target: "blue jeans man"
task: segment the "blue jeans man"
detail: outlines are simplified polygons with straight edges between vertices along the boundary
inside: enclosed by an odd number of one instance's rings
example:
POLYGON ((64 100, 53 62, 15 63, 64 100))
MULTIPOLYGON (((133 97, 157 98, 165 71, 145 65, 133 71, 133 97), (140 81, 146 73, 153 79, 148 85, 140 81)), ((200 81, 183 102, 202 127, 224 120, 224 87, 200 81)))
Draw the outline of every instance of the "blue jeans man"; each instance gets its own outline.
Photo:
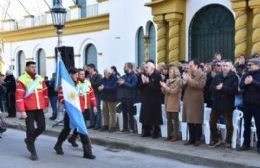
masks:
POLYGON ((52 112, 52 117, 50 117, 51 120, 55 120, 57 118, 58 106, 58 96, 51 96, 53 97, 49 97, 50 102, 53 113, 52 112))
POLYGON ((90 128, 100 129, 102 126, 102 122, 101 107, 101 100, 100 95, 99 93, 95 93, 96 102, 97 106, 96 105, 97 109, 97 111, 96 115, 93 111, 93 108, 90 109, 90 125, 89 129, 90 128))
POLYGON ((250 134, 251 134, 252 119, 254 116, 255 121, 257 136, 258 141, 257 144, 257 150, 260 155, 260 105, 257 105, 245 104, 244 109, 244 139, 243 146, 250 147, 250 138, 251 138, 250 134))

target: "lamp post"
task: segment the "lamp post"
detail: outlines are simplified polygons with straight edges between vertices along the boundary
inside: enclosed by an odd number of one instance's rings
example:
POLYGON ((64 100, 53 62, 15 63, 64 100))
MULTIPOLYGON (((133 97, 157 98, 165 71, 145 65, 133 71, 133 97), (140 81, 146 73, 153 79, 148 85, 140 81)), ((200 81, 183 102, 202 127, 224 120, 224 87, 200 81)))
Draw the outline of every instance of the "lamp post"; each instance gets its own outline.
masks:
POLYGON ((62 39, 61 41, 64 26, 65 24, 67 11, 66 10, 62 5, 62 0, 56 0, 56 2, 51 10, 51 14, 54 27, 56 28, 56 32, 58 37, 58 48, 61 47, 62 43, 62 39))

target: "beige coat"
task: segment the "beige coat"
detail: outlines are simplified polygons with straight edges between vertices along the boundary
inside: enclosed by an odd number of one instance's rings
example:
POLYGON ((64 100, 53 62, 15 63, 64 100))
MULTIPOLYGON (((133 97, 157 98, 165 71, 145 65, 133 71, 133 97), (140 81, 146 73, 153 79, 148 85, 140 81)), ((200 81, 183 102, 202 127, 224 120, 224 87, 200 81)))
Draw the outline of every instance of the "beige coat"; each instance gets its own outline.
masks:
POLYGON ((185 90, 183 100, 184 105, 183 110, 183 122, 191 123, 196 124, 201 124, 203 123, 204 105, 204 87, 206 83, 206 74, 203 73, 198 71, 190 77, 193 78, 188 82, 185 84, 184 88, 185 90))
POLYGON ((173 81, 168 80, 167 83, 168 88, 167 89, 163 89, 163 92, 165 96, 165 111, 168 112, 179 112, 180 110, 180 104, 182 88, 182 80, 180 78, 176 78, 176 79, 171 80, 173 81))

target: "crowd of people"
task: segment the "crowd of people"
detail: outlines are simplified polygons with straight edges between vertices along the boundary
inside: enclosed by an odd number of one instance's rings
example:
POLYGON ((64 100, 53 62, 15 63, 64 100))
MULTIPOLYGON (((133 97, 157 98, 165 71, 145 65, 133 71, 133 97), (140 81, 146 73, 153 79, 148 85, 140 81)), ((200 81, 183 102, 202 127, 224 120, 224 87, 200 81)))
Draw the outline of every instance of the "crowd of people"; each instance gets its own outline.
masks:
MULTIPOLYGON (((141 103, 141 110, 139 119, 142 124, 142 137, 151 137, 155 139, 161 137, 161 132, 160 127, 163 123, 162 110, 161 108, 163 103, 165 108, 167 121, 167 141, 175 142, 181 140, 179 121, 188 123, 189 140, 184 144, 198 146, 202 143, 202 128, 205 104, 212 109, 210 120, 211 141, 209 147, 218 147, 223 143, 218 133, 217 124, 219 122, 226 124, 227 131, 225 141, 225 148, 230 149, 233 131, 233 126, 232 121, 233 111, 237 108, 243 112, 244 126, 244 141, 242 146, 237 149, 242 151, 250 149, 250 134, 253 117, 256 127, 257 139, 260 139, 260 59, 258 54, 254 54, 250 59, 246 60, 245 56, 240 56, 234 65, 231 60, 222 60, 222 53, 216 53, 212 61, 208 63, 200 63, 196 60, 191 60, 187 62, 183 61, 176 65, 171 65, 164 63, 159 63, 157 67, 153 60, 148 60, 139 67, 135 67, 133 63, 128 62, 123 66, 124 75, 120 74, 115 66, 104 70, 103 75, 98 72, 94 64, 88 64, 82 69, 70 69, 69 71, 76 87, 80 89, 79 97, 82 98, 81 102, 82 110, 88 129, 113 132, 118 131, 118 126, 116 112, 122 112, 123 118, 123 128, 121 131, 127 133, 137 133, 137 122, 134 117, 138 113, 134 103, 141 103), (179 118, 179 113, 183 107, 182 114, 182 119, 179 118)), ((1 102, 5 102, 8 113, 8 117, 16 117, 15 100, 15 90, 16 92, 16 103, 18 106, 17 97, 20 87, 16 88, 16 82, 14 77, 10 71, 7 71, 6 76, 1 75, 0 84, 0 96, 1 102)), ((53 73, 51 80, 45 79, 42 89, 46 86, 48 90, 48 96, 53 112, 50 120, 56 120, 58 112, 58 104, 63 102, 62 94, 55 90, 55 78, 56 74, 53 73)), ((62 143, 66 140, 70 133, 69 124, 69 118, 65 115, 64 121, 65 125, 54 148, 59 155, 64 153, 61 147, 62 143)), ((31 129, 27 134, 26 143, 29 151, 35 150, 32 145, 37 137, 45 128, 45 122, 42 121, 42 126, 36 136, 31 129)), ((80 134, 85 158, 95 158, 91 151, 88 137, 85 137, 80 134)), ((79 135, 75 129, 73 134, 68 140, 73 146, 77 147, 76 138, 79 135)), ((260 141, 257 141, 257 151, 260 155, 260 141)), ((26 115, 22 115, 21 118, 26 118, 29 114, 26 110, 26 115)), ((4 106, 1 104, 2 112, 4 106)), ((37 155, 31 156, 35 159, 37 155)), ((24 108, 21 112, 25 112, 24 108)))

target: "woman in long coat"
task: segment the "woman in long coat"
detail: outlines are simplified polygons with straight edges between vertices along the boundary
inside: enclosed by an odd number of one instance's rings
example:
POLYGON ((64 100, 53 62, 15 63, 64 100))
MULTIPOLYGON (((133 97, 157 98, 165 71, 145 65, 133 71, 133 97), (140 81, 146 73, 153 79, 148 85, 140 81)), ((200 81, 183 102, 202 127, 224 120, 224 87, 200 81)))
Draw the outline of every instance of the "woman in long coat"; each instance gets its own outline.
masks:
POLYGON ((155 69, 154 63, 148 62, 145 66, 146 75, 141 75, 141 81, 140 88, 142 93, 141 108, 140 121, 142 124, 142 137, 146 137, 151 135, 151 130, 153 130, 152 135, 153 138, 158 138, 160 130, 159 126, 164 122, 162 122, 161 105, 161 88, 160 83, 161 77, 159 73, 155 69))
POLYGON ((188 123, 189 131, 190 138, 186 145, 194 144, 196 146, 200 145, 200 140, 202 133, 203 114, 204 110, 204 89, 206 82, 206 74, 205 74, 198 69, 199 62, 195 61, 190 61, 189 65, 190 67, 190 72, 188 75, 187 73, 183 74, 183 78, 185 86, 184 87, 185 91, 184 92, 184 97, 183 101, 184 105, 183 110, 183 122, 187 122, 188 123))
POLYGON ((164 100, 165 105, 165 109, 167 118, 167 127, 168 135, 167 140, 174 142, 175 141, 179 140, 179 115, 181 100, 182 85, 182 81, 180 77, 180 73, 178 68, 172 66, 169 70, 169 79, 165 82, 167 83, 161 82, 162 89, 161 87, 161 89, 165 96, 165 102, 164 100))

